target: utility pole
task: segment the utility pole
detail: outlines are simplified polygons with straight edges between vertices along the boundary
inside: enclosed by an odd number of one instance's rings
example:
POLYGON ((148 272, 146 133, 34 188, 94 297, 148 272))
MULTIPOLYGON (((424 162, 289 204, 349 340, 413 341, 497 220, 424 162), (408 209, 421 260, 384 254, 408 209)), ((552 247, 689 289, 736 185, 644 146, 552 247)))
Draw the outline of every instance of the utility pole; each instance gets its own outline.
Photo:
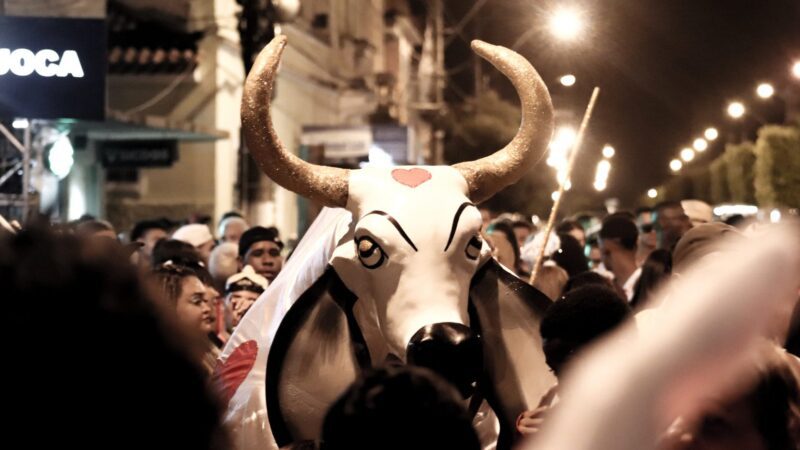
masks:
MULTIPOLYGON (((483 88, 484 84, 483 80, 482 63, 482 58, 472 51, 472 55, 474 74, 474 96, 477 98, 481 96, 483 92, 483 88)), ((482 22, 479 17, 476 17, 475 24, 475 31, 474 36, 480 38, 481 34, 482 22)))
POLYGON ((432 11, 434 22, 434 36, 436 61, 435 66, 435 113, 433 138, 434 150, 434 160, 435 164, 439 165, 444 163, 444 131, 439 129, 437 124, 438 118, 444 111, 444 93, 446 77, 444 55, 445 46, 444 35, 443 7, 442 0, 434 0, 432 3, 432 11))

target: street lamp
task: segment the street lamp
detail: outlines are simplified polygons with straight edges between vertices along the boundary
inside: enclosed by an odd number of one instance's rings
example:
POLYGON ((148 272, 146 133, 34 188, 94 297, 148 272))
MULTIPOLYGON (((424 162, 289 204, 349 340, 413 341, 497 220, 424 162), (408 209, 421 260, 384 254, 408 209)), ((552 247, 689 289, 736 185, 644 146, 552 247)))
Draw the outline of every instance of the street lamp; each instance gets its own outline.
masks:
POLYGON ((562 85, 566 87, 570 87, 574 85, 576 82, 576 77, 571 74, 567 74, 560 77, 559 81, 562 85))
POLYGON ((704 132, 704 137, 709 141, 713 141, 717 139, 718 137, 718 131, 717 129, 713 127, 708 127, 704 132))
POLYGON ((800 60, 796 61, 795 61, 792 67, 792 75, 796 78, 800 79, 800 60))
POLYGON ((599 192, 605 190, 607 186, 608 177, 611 169, 611 163, 607 159, 603 159, 598 162, 595 177, 594 183, 593 184, 595 189, 599 192))
POLYGON ((576 9, 561 8, 555 11, 550 18, 549 23, 550 32, 557 38, 564 41, 574 40, 580 33, 583 29, 584 24, 581 16, 576 9))
POLYGON ((680 171, 683 165, 681 161, 677 159, 673 159, 670 163, 669 165, 670 169, 674 172, 676 172, 680 171))
POLYGON ((652 188, 648 190, 647 194, 649 198, 654 199, 657 197, 658 193, 656 189, 652 188))
POLYGON ((680 155, 681 159, 687 163, 693 160, 695 156, 695 153, 692 149, 687 147, 681 150, 680 155))
POLYGON ((708 143, 705 139, 701 138, 698 138, 693 141, 693 147, 696 151, 700 152, 704 152, 708 147, 708 143))
POLYGON ((773 96, 775 92, 774 88, 771 84, 767 83, 762 83, 757 86, 756 91, 757 95, 763 99, 768 99, 773 96))
POLYGON ((740 119, 744 115, 746 110, 744 104, 738 101, 734 101, 729 104, 727 108, 727 112, 729 116, 735 119, 740 119))
POLYGON ((605 145, 602 150, 602 154, 604 158, 608 159, 612 158, 615 154, 615 148, 609 145, 605 145))
POLYGON ((70 140, 67 134, 62 134, 55 142, 50 149, 48 157, 49 168, 53 174, 57 176, 60 180, 65 178, 70 172, 74 163, 74 150, 70 140))

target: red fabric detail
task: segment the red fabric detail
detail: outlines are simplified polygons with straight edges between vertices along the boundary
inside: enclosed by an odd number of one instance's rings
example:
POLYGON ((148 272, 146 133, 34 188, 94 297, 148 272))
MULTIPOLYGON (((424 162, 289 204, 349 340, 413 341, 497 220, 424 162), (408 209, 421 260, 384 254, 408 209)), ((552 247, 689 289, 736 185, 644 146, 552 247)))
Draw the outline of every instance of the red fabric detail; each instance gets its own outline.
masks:
POLYGON ((225 361, 217 365, 213 376, 214 382, 222 396, 223 401, 227 404, 245 379, 255 363, 258 351, 258 347, 255 340, 249 340, 239 345, 229 356, 225 361))
POLYGON ((394 169, 392 172, 392 177, 398 182, 415 189, 418 186, 431 179, 432 177, 431 173, 424 169, 418 168, 412 168, 410 169, 394 169))

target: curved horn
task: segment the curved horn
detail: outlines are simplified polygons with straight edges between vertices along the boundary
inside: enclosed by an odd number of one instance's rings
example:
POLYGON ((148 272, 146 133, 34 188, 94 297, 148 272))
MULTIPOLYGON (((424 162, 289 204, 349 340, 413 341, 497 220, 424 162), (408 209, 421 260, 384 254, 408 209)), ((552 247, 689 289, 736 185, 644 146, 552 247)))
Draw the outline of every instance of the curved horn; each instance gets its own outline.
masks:
POLYGON ((527 60, 512 50, 477 40, 472 40, 472 49, 510 79, 520 97, 522 112, 521 123, 516 135, 504 148, 491 155, 475 161, 459 163, 454 166, 467 180, 469 198, 476 203, 486 200, 505 187, 516 182, 543 154, 550 142, 553 130, 553 108, 548 90, 540 76, 527 60))
POLYGON ((344 207, 347 203, 349 170, 316 165, 306 162, 286 150, 275 132, 270 115, 270 103, 275 75, 279 61, 287 42, 286 36, 276 36, 259 54, 245 82, 241 110, 242 125, 244 138, 250 152, 263 172, 277 184, 304 197, 330 207, 344 207))

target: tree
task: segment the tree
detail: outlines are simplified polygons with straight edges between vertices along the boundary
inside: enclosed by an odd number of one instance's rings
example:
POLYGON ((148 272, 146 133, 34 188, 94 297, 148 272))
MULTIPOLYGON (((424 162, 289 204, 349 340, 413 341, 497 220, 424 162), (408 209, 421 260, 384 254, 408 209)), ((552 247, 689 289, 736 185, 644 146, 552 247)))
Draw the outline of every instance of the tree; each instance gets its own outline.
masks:
POLYGON ((689 174, 691 185, 692 198, 709 202, 711 201, 711 176, 709 166, 701 166, 689 174))
POLYGON ((752 142, 746 141, 738 144, 727 144, 724 155, 727 175, 726 177, 731 201, 739 203, 755 204, 754 171, 755 158, 754 145, 752 142))
POLYGON ((716 158, 710 165, 710 194, 712 203, 722 203, 730 201, 730 195, 727 180, 727 176, 726 161, 723 154, 716 158))
POLYGON ((783 126, 769 125, 761 128, 758 133, 758 138, 755 148, 755 196, 760 206, 767 207, 779 206, 788 207, 800 207, 800 128, 793 126, 783 126))
MULTIPOLYGON (((499 97, 498 93, 488 90, 477 98, 472 98, 450 109, 443 120, 442 126, 446 133, 444 154, 446 162, 450 164, 482 158, 503 147, 514 137, 519 126, 521 114, 519 107, 499 97)), ((529 214, 545 214, 553 204, 549 194, 556 188, 554 173, 544 163, 543 159, 518 182, 501 191, 485 202, 486 206, 496 211, 511 211, 529 214)))

